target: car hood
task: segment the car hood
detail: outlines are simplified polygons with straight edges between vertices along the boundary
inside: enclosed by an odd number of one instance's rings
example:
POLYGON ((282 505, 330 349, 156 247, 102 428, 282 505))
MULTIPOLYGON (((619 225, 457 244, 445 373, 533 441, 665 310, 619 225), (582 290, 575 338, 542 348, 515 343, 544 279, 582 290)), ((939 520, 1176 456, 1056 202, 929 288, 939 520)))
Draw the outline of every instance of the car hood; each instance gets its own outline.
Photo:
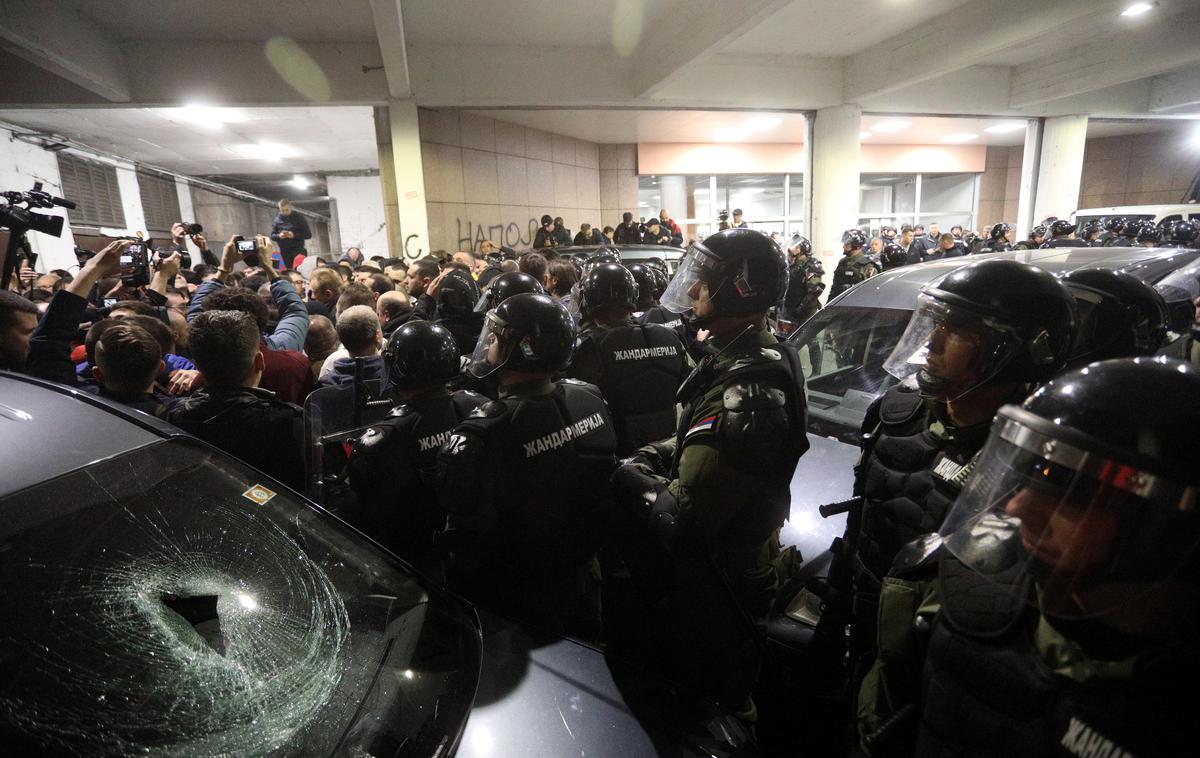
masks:
POLYGON ((577 756, 622 758, 668 754, 682 756, 739 756, 756 754, 746 732, 734 718, 706 700, 671 686, 586 644, 555 636, 539 637, 535 632, 481 609, 479 613, 483 632, 482 667, 474 704, 455 755, 467 758, 492 758, 496 756, 577 756))

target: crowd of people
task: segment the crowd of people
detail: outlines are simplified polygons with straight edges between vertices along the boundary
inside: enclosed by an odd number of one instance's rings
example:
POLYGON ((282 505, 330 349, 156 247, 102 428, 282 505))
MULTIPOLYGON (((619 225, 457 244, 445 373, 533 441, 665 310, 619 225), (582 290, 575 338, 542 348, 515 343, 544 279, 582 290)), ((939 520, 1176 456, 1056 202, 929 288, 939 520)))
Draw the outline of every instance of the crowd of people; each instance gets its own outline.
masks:
MULTIPOLYGON (((624 262, 612 244, 680 245, 681 232, 666 210, 643 227, 628 213, 617 228, 569 230, 547 215, 529 252, 519 255, 492 245, 408 261, 351 251, 302 275, 295 266, 307 228, 286 218, 248 254, 231 238, 217 255, 194 233, 204 261, 190 266, 181 237, 155 252, 149 283, 137 285, 122 277, 123 239, 82 260, 78 271, 19 277, 14 290, 0 291, 0 368, 75 387, 173 424, 323 503, 406 560, 481 605, 546 630, 598 642, 714 699, 750 723, 759 717, 754 695, 768 650, 764 630, 784 586, 793 586, 802 557, 780 545, 796 464, 809 448, 803 371, 795 347, 780 338, 820 308, 824 271, 801 236, 782 247, 741 219, 689 247, 673 274, 663 261, 624 262), (312 433, 328 397, 385 410, 356 428, 342 428, 315 472, 312 433), (596 244, 601 250, 560 256, 554 248, 596 244)), ((899 381, 868 409, 848 529, 824 592, 813 652, 839 673, 853 752, 864 755, 1085 754, 1098 744, 1111 754, 1186 754, 1188 698, 1175 698, 1195 670, 1200 585, 1199 456, 1194 430, 1200 419, 1200 373, 1185 364, 1151 358, 1166 335, 1166 307, 1153 289, 1124 274, 1093 270, 1062 280, 1015 260, 965 259, 962 267, 923 291, 913 318, 886 366, 899 381)), ((931 226, 846 233, 830 296, 887 267, 1013 246, 1011 225, 997 223, 987 238, 931 226)), ((1145 225, 1112 223, 1100 230, 1051 219, 1025 247, 1140 243, 1145 225)), ((1155 230, 1155 243, 1194 244, 1194 225, 1155 230)))

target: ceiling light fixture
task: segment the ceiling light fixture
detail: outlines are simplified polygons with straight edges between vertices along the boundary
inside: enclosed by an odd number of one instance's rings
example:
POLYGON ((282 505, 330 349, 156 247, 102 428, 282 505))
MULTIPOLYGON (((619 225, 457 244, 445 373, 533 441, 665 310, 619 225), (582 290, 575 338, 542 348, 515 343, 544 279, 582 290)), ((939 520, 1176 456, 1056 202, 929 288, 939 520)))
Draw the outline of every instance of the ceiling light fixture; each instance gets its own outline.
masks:
POLYGON ((977 139, 979 135, 972 133, 958 133, 943 137, 941 141, 945 143, 962 143, 977 139))
POLYGON ((246 144, 234 146, 234 151, 246 158, 260 160, 275 161, 298 155, 298 151, 290 146, 266 142, 252 144, 246 144))
POLYGON ((774 117, 764 116, 757 116, 746 121, 744 125, 745 129, 752 131, 765 131, 774 128, 782 123, 782 119, 774 117))
POLYGON ((1026 124, 1021 122, 1009 122, 987 127, 982 131, 998 134, 1013 132, 1026 129, 1026 124))
POLYGON ((898 120, 893 120, 889 121, 884 121, 874 125, 871 130, 874 132, 881 132, 888 133, 897 132, 910 127, 912 123, 908 121, 898 120))
POLYGON ((311 182, 306 178, 299 175, 295 175, 290 182, 291 185, 301 190, 306 190, 311 186, 311 182))
POLYGON ((725 128, 718 128, 714 133, 714 141, 721 142, 735 142, 745 140, 749 135, 749 131, 743 128, 723 127, 725 128))
POLYGON ((1127 17, 1132 17, 1139 16, 1153 9, 1154 5, 1153 3, 1134 3, 1124 10, 1120 15, 1127 17))

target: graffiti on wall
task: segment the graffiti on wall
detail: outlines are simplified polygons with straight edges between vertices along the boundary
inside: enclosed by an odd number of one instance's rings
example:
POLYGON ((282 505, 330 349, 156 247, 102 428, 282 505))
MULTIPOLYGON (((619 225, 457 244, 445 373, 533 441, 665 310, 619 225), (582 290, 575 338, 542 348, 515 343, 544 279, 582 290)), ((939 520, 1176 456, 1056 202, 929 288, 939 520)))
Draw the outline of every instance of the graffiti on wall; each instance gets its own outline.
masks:
POLYGON ((503 246, 515 249, 531 247, 538 228, 538 219, 532 218, 523 226, 517 222, 483 225, 485 224, 473 224, 468 220, 458 218, 457 223, 457 241, 458 249, 463 250, 479 249, 480 244, 486 239, 499 246, 503 246))

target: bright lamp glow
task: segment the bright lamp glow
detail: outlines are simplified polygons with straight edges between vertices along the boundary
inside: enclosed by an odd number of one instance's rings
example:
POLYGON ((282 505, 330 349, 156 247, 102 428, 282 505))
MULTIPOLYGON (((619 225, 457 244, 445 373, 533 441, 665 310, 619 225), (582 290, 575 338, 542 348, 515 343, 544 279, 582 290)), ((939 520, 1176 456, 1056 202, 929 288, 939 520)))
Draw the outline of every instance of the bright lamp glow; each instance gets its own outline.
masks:
POLYGON ((882 132, 886 133, 897 132, 910 127, 912 125, 910 121, 896 120, 886 121, 876 124, 872 128, 872 132, 882 132))
POLYGON ((994 125, 986 128, 983 131, 990 133, 1007 133, 1027 129, 1026 124, 1021 122, 1011 122, 994 125))
POLYGON ((958 133, 943 137, 941 141, 945 143, 961 143, 970 141, 978 138, 979 134, 969 133, 958 133))
POLYGON ((311 185, 310 181, 306 178, 297 174, 291 181, 290 179, 290 184, 298 189, 304 190, 308 189, 311 185))
POLYGON ((149 110, 156 112, 167 120, 182 122, 186 125, 212 129, 217 129, 228 123, 238 123, 248 120, 247 114, 239 108, 217 107, 193 103, 176 108, 158 108, 149 110))
POLYGON ((726 127, 715 130, 714 135, 714 141, 719 142, 737 142, 746 139, 749 135, 749 131, 743 128, 738 128, 726 127))
POLYGON ((1139 16, 1153 9, 1153 3, 1134 3, 1127 8, 1119 15, 1127 17, 1139 16))
POLYGON ((782 119, 774 117, 764 116, 758 116, 750 119, 745 122, 745 128, 751 131, 765 131, 773 128, 782 123, 782 119))
POLYGON ((874 135, 869 131, 861 131, 860 134, 860 140, 869 138, 874 135))

